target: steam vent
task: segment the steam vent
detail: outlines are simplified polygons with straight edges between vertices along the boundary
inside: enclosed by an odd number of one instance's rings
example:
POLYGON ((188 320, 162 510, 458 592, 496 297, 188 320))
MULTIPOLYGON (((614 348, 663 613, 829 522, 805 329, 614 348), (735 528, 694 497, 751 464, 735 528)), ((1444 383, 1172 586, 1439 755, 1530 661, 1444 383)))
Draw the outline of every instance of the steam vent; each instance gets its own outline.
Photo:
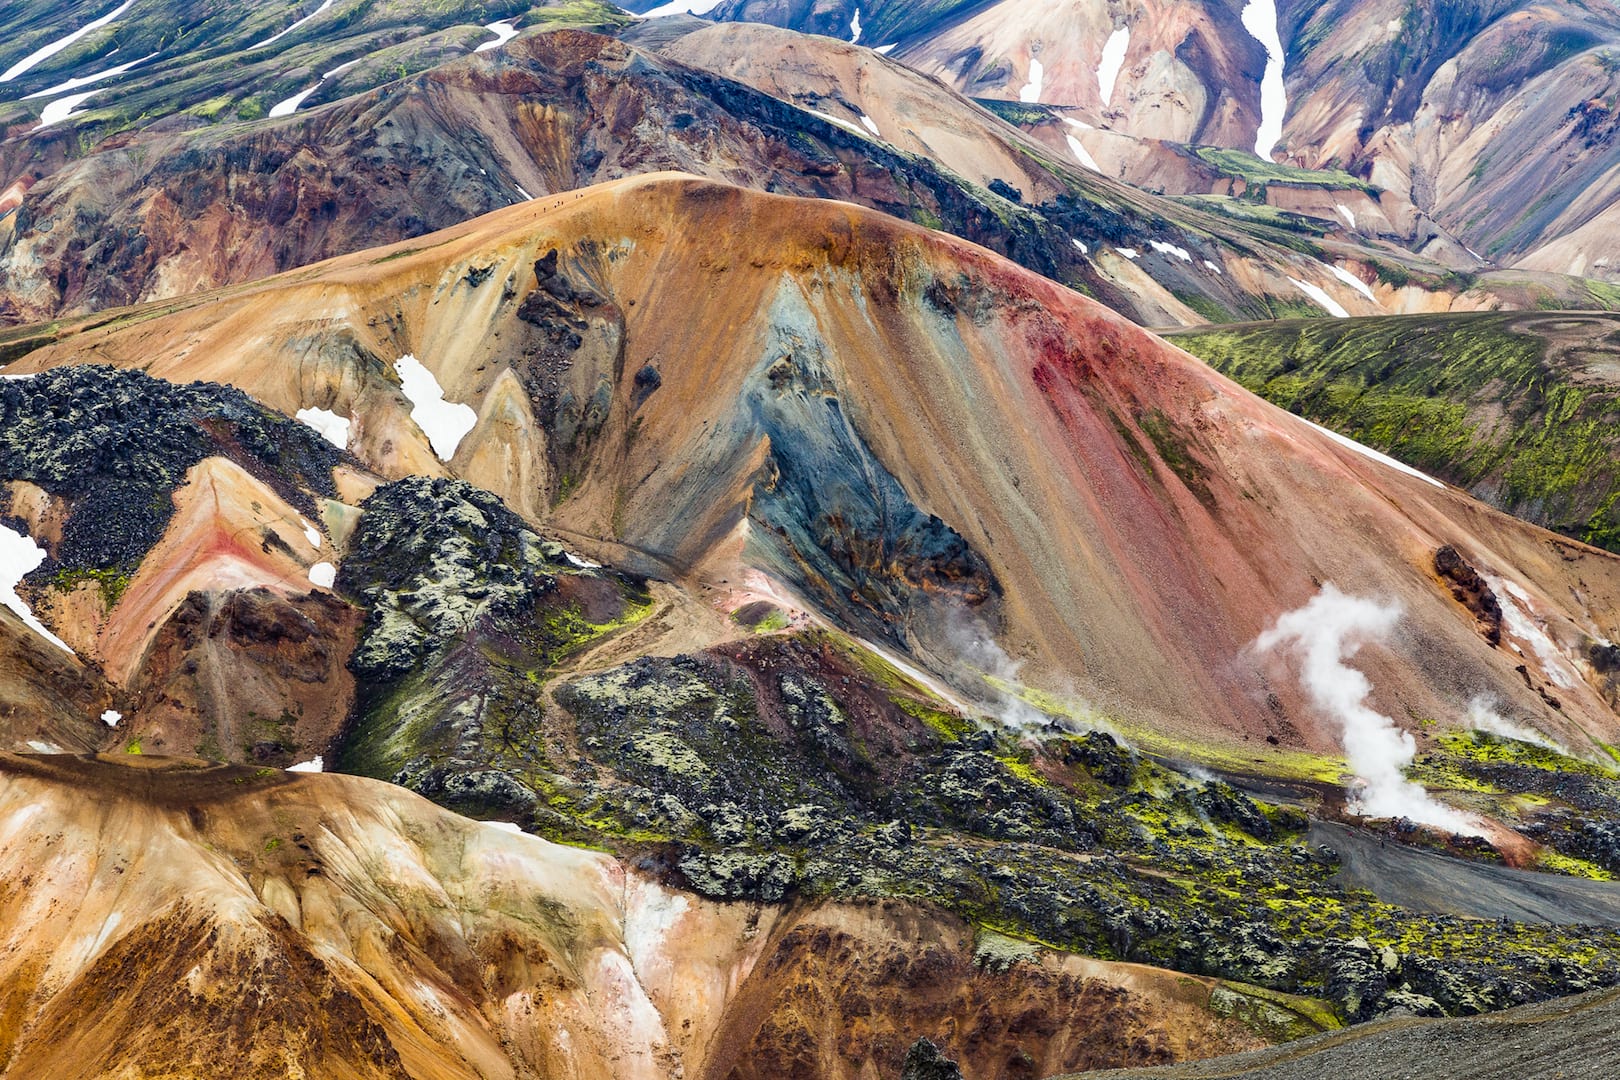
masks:
POLYGON ((1620 1076, 1620 5, 1588 0, 647 0, 0 0, 0 1080, 1216 1080, 1545 1080, 1620 1076))

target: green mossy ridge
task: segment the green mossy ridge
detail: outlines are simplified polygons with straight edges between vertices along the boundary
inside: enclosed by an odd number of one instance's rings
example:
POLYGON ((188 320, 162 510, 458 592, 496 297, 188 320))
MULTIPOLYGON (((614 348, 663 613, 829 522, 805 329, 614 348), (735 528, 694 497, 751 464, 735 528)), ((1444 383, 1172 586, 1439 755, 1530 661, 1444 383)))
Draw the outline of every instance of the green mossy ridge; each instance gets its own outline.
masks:
POLYGON ((1249 152, 1237 149, 1204 146, 1196 149, 1198 157, 1225 175, 1242 179, 1252 186, 1279 183, 1293 186, 1340 190, 1355 190, 1377 195, 1378 189, 1341 170, 1327 169, 1313 170, 1266 161, 1249 152))
POLYGON ((1620 520, 1614 515, 1620 484, 1620 383, 1601 367, 1609 357, 1620 359, 1620 320, 1588 313, 1578 317, 1591 325, 1576 345, 1554 349, 1537 324, 1551 325, 1546 317, 1513 312, 1298 322, 1199 330, 1174 336, 1175 342, 1270 401, 1452 483, 1512 513, 1595 545, 1620 551, 1620 520))

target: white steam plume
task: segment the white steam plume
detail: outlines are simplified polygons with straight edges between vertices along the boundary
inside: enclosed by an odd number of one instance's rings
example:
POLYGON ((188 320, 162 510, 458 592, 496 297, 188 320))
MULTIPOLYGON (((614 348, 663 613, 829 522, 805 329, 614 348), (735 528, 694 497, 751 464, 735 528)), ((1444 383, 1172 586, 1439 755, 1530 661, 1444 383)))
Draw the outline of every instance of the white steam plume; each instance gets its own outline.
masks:
POLYGON ((956 664, 983 675, 993 700, 980 703, 1005 727, 1021 735, 1038 736, 1053 734, 1054 718, 1064 730, 1075 730, 1081 727, 1103 727, 1095 722, 1083 725, 1070 716, 1055 718, 1031 705, 1020 696, 1022 684, 1018 677, 1022 664, 1009 656, 984 624, 964 613, 954 612, 944 623, 944 642, 956 664))
POLYGON ((1535 729, 1502 716, 1497 710, 1498 701, 1493 695, 1481 694, 1472 698, 1468 706, 1467 721, 1473 729, 1544 747, 1567 756, 1573 756, 1566 747, 1535 729))
POLYGON ((1480 830, 1469 817, 1434 800, 1423 787, 1405 778, 1404 770, 1415 758, 1414 738, 1365 702, 1373 687, 1365 675, 1345 663, 1365 644, 1385 639, 1396 627, 1402 614, 1400 605, 1347 595, 1327 583, 1307 605, 1285 614, 1254 643, 1261 653, 1284 648, 1295 653, 1301 662, 1300 679, 1314 706, 1338 722, 1348 763, 1364 786, 1350 799, 1350 811, 1369 817, 1401 817, 1459 834, 1480 835, 1480 830))

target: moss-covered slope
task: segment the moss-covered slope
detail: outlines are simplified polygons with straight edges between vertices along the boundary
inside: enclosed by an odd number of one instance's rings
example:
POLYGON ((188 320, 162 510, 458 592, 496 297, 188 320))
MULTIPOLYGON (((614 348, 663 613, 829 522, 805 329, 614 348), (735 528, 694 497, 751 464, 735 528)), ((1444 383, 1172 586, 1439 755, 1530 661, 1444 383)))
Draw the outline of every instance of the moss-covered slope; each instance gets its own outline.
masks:
POLYGON ((1511 513, 1610 550, 1620 550, 1620 424, 1620 316, 1595 313, 1472 313, 1323 321, 1296 321, 1206 329, 1175 336, 1176 343, 1272 402, 1450 482, 1511 513))

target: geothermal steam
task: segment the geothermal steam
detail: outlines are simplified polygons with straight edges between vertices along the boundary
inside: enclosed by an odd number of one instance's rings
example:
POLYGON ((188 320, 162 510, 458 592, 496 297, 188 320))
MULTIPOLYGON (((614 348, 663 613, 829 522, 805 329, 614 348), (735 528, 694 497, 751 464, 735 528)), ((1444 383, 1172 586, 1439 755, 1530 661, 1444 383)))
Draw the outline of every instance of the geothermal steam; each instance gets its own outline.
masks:
POLYGON ((1329 583, 1306 605, 1285 614, 1254 643, 1262 653, 1286 649, 1300 661, 1299 677, 1315 708, 1339 722, 1347 763, 1364 785, 1350 803, 1351 811, 1369 817, 1402 817, 1457 833, 1478 835, 1479 829, 1463 814, 1439 803, 1403 774, 1415 755, 1415 741, 1389 718, 1365 704, 1372 687, 1366 676, 1346 663, 1367 643, 1381 641, 1394 631, 1402 615, 1399 604, 1346 595, 1329 583))

